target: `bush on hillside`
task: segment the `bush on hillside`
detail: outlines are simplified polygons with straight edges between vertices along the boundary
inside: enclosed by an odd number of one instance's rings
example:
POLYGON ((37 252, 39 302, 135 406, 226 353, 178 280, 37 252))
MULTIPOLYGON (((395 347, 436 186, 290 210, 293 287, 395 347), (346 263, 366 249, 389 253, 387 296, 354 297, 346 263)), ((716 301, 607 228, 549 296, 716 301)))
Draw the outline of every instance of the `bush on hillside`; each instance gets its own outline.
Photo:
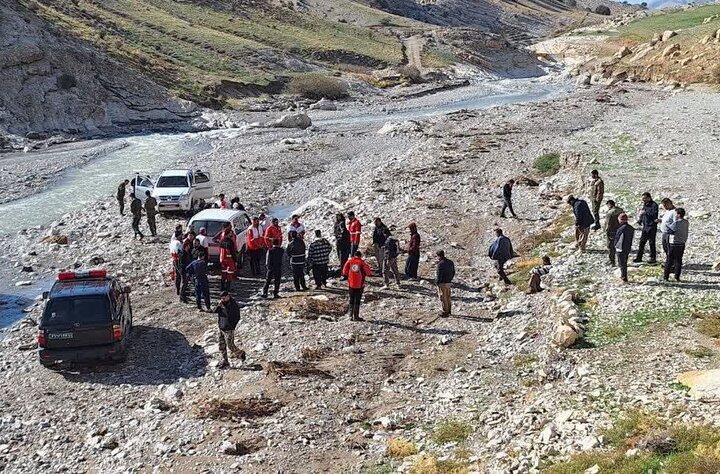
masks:
POLYGON ((404 78, 413 83, 418 84, 424 82, 423 78, 421 73, 417 67, 413 65, 406 65, 399 68, 399 72, 404 78))
POLYGON ((348 85, 344 81, 319 74, 308 74, 301 76, 297 76, 291 79, 287 87, 287 91, 292 94, 296 94, 309 99, 320 99, 324 98, 331 99, 338 99, 347 97, 348 93, 348 85))
POLYGON ((608 16, 612 14, 610 8, 605 5, 598 5, 595 9, 595 13, 600 15, 604 15, 608 16))
POLYGON ((539 171, 544 174, 553 174, 557 173, 560 169, 560 154, 556 152, 543 154, 534 160, 533 167, 539 171))

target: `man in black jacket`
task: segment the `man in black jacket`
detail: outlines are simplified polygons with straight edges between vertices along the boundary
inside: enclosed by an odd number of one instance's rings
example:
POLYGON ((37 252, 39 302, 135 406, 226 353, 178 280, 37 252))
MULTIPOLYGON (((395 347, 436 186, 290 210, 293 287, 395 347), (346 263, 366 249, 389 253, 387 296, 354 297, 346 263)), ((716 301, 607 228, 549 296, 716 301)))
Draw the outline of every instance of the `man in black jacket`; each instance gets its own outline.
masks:
POLYGON ((125 200, 126 192, 127 194, 126 188, 130 181, 126 179, 120 183, 117 189, 116 198, 118 202, 121 215, 124 215, 125 200))
POLYGON ((278 298, 282 275, 283 258, 284 252, 282 248, 280 239, 273 239, 273 247, 268 252, 266 258, 266 280, 262 296, 264 298, 268 297, 268 292, 271 282, 274 282, 274 298, 278 298))
POLYGON ((642 194, 643 205, 638 222, 641 226, 641 235, 636 256, 634 262, 641 262, 644 252, 646 243, 649 244, 650 255, 649 264, 656 264, 656 239, 659 210, 657 203, 652 198, 650 193, 646 192, 642 194))
POLYGON ((218 316, 219 338, 218 337, 219 349, 224 360, 218 366, 218 368, 227 368, 229 364, 227 350, 229 348, 232 354, 243 362, 246 360, 246 352, 237 348, 234 338, 234 333, 240 318, 240 311, 237 303, 226 290, 221 293, 220 301, 215 311, 218 316))
POLYGON ((373 246, 380 276, 384 274, 384 248, 386 237, 384 232, 387 227, 381 220, 379 217, 374 219, 373 246))
POLYGON ((142 216, 142 202, 138 197, 133 194, 131 198, 130 209, 133 217, 132 220, 132 228, 134 232, 134 238, 140 237, 140 239, 145 238, 139 227, 142 216))
POLYGON ((618 218, 620 225, 616 232, 614 242, 618 264, 621 271, 621 278, 623 282, 627 282, 628 280, 627 268, 629 255, 631 251, 634 234, 635 229, 628 223, 628 217, 626 213, 621 213, 618 218))
POLYGON ((503 199, 504 203, 499 217, 505 218, 505 212, 507 208, 510 212, 513 217, 517 217, 513 210, 512 201, 512 189, 514 185, 515 181, 511 178, 503 187, 503 199))
POLYGON ((312 267, 313 277, 318 290, 323 286, 327 287, 327 281, 329 258, 330 254, 332 251, 332 246, 328 240, 323 237, 320 230, 315 230, 315 239, 310 245, 308 249, 308 260, 312 267))
POLYGON ((342 269, 344 268, 345 262, 349 259, 350 251, 350 235, 346 225, 344 214, 338 213, 336 216, 336 220, 334 226, 334 234, 336 242, 336 248, 339 265, 338 274, 342 280, 347 279, 342 274, 342 269))
POLYGON ((585 251, 591 226, 595 221, 586 201, 576 198, 572 195, 568 197, 567 202, 572 206, 575 219, 575 232, 576 248, 580 249, 583 253, 585 251))
POLYGON ((304 240, 298 236, 296 231, 289 231, 290 242, 286 248, 286 252, 290 260, 290 264, 292 269, 294 284, 296 291, 303 291, 307 290, 304 272, 306 263, 306 246, 304 240))
POLYGON ((451 285, 455 275, 455 269, 453 261, 445 257, 445 254, 443 250, 439 250, 436 254, 438 258, 436 276, 436 283, 438 287, 438 293, 442 306, 441 317, 448 317, 451 313, 451 285))

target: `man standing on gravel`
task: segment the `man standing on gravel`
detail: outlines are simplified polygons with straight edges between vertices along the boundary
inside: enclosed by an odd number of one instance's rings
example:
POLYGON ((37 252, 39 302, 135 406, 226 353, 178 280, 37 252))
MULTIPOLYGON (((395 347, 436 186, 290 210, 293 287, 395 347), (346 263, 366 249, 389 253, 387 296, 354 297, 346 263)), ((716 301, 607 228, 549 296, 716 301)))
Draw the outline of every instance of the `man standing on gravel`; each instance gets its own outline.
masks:
POLYGON ((650 255, 649 264, 653 264, 657 263, 656 258, 656 238, 659 210, 657 203, 652 198, 648 191, 642 194, 643 206, 639 214, 638 223, 642 225, 641 235, 636 256, 633 262, 637 263, 642 262, 646 243, 649 243, 650 255))
POLYGON ((274 282, 274 290, 273 294, 274 298, 278 298, 282 275, 282 270, 284 255, 284 251, 281 246, 281 239, 277 238, 273 240, 273 247, 268 251, 266 259, 266 280, 262 296, 264 298, 268 297, 268 293, 271 282, 274 282))
POLYGON ((355 255, 359 248, 360 244, 362 225, 359 220, 355 217, 355 213, 351 210, 348 214, 349 222, 350 245, 350 255, 355 255))
POLYGON ((121 215, 124 215, 126 188, 130 181, 126 179, 120 183, 117 189, 116 198, 118 202, 121 215))
POLYGON ((132 221, 132 228, 134 232, 134 238, 140 237, 140 239, 145 238, 139 228, 142 216, 142 203, 140 199, 134 194, 133 194, 131 198, 130 210, 133 216, 132 221))
POLYGON ((676 213, 674 204, 670 198, 665 198, 660 202, 665 210, 665 212, 660 222, 660 228, 662 235, 661 239, 663 251, 667 262, 669 255, 669 239, 670 235, 669 232, 670 227, 675 220, 676 213))
POLYGON ((341 213, 337 213, 334 225, 334 235, 336 243, 336 250, 339 263, 339 268, 338 272, 343 280, 346 278, 342 274, 342 270, 349 257, 351 248, 350 235, 345 222, 345 216, 341 213))
POLYGON ((675 209, 676 217, 667 230, 669 237, 668 241, 669 253, 665 263, 664 272, 664 280, 668 282, 671 271, 673 271, 675 280, 679 282, 682 268, 683 258, 685 247, 688 237, 689 227, 689 223, 685 218, 685 211, 682 207, 675 209))
POLYGON ((609 262, 611 266, 616 266, 615 235, 617 230, 620 226, 618 219, 620 214, 624 213, 623 209, 617 206, 614 200, 608 200, 606 204, 608 209, 606 216, 605 228, 607 241, 607 246, 609 254, 609 262))
POLYGON ((385 260, 383 265, 384 271, 384 288, 387 289, 390 281, 390 275, 391 271, 399 289, 401 286, 401 281, 397 261, 399 253, 399 242, 396 238, 392 236, 389 228, 384 229, 385 237, 386 237, 384 249, 384 256, 385 260))
POLYGON ((279 221, 277 218, 273 218, 270 226, 268 226, 264 233, 264 237, 268 248, 274 246, 275 239, 279 241, 281 247, 283 238, 282 231, 279 225, 279 221))
POLYGON ((373 245, 375 256, 378 264, 379 274, 384 275, 384 249, 386 237, 384 232, 387 227, 378 216, 374 220, 373 245))
POLYGON ((586 201, 574 197, 571 194, 567 199, 567 203, 572 206, 575 219, 575 246, 583 252, 585 251, 591 226, 595 222, 591 212, 586 201))
POLYGON ((207 265, 201 255, 198 255, 197 259, 195 260, 185 268, 186 273, 193 277, 196 298, 196 302, 198 310, 202 310, 201 302, 204 300, 205 305, 208 311, 211 309, 210 298, 209 282, 207 274, 207 265))
POLYGON ((420 257, 420 249, 421 239, 415 222, 408 224, 408 228, 410 232, 410 240, 407 249, 408 256, 405 267, 405 273, 407 278, 411 280, 418 280, 418 269, 420 257))
POLYGON ((512 204, 512 189, 514 185, 515 181, 511 178, 503 187, 503 206, 500 215, 501 218, 505 218, 505 212, 507 208, 513 217, 518 217, 514 212, 512 204))
POLYGON ((300 239, 304 239, 305 234, 306 230, 304 225, 299 220, 300 216, 296 215, 292 215, 291 222, 288 227, 288 236, 290 232, 295 232, 300 239))
POLYGON ((438 289, 438 293, 442 306, 442 312, 440 313, 440 317, 447 317, 451 315, 452 304, 451 301, 451 287, 455 274, 455 267, 453 261, 445 257, 445 252, 442 250, 438 250, 436 254, 438 259, 437 263, 436 278, 436 282, 438 289))
POLYGON ((150 231, 152 238, 157 236, 156 222, 157 208, 157 202, 155 198, 151 196, 151 192, 148 190, 145 191, 146 199, 144 205, 147 221, 150 231))
POLYGON ((494 260, 498 275, 501 281, 510 286, 512 283, 507 276, 504 270, 504 266, 507 261, 514 257, 514 251, 510 239, 503 235, 502 229, 499 228, 495 229, 496 239, 490 247, 488 253, 489 258, 494 260))
POLYGON ((240 311, 237 302, 231 297, 227 291, 223 291, 220 296, 220 302, 215 310, 218 317, 219 336, 218 341, 219 350, 224 360, 217 367, 221 369, 229 367, 229 363, 227 349, 229 348, 232 354, 243 362, 247 359, 245 351, 238 348, 235 343, 234 333, 240 318, 240 311))
POLYGON ((365 282, 365 278, 371 274, 371 270, 367 263, 362 258, 362 253, 358 251, 347 261, 342 271, 343 275, 348 278, 349 296, 349 311, 351 321, 364 321, 360 316, 360 308, 365 282))
POLYGON ((263 233, 263 231, 260 226, 260 220, 258 217, 254 217, 250 226, 247 230, 247 248, 249 255, 251 274, 253 276, 260 275, 260 263, 263 249, 266 242, 263 233))
POLYGON ((631 251, 635 230, 628 222, 628 217, 626 213, 621 213, 618 218, 620 226, 617 230, 614 240, 614 243, 619 267, 621 271, 621 278, 623 282, 628 283, 628 271, 627 273, 629 255, 631 251))
POLYGON ((298 237, 296 231, 292 230, 289 233, 289 243, 286 249, 290 262, 293 274, 293 280, 296 291, 302 291, 307 290, 304 271, 306 263, 306 246, 304 240, 298 237))
POLYGON ((327 278, 328 272, 329 256, 332 251, 332 246, 328 240, 323 237, 320 230, 315 230, 315 239, 310 245, 308 251, 309 259, 312 265, 312 270, 315 283, 318 290, 323 286, 327 287, 327 278))
POLYGON ((591 173, 590 192, 592 207, 592 211, 595 223, 592 229, 597 230, 601 228, 599 211, 601 206, 604 195, 604 180, 599 176, 599 172, 596 170, 592 170, 591 173))

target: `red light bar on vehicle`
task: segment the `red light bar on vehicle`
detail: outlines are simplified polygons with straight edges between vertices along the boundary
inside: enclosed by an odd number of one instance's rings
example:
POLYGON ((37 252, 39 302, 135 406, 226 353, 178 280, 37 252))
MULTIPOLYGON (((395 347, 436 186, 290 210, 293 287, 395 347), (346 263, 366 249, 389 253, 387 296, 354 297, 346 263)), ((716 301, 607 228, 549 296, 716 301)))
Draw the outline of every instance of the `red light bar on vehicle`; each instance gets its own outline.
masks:
POLYGON ((57 278, 62 281, 79 279, 100 278, 105 278, 107 275, 107 271, 103 269, 101 270, 93 270, 81 272, 63 272, 59 273, 57 278))

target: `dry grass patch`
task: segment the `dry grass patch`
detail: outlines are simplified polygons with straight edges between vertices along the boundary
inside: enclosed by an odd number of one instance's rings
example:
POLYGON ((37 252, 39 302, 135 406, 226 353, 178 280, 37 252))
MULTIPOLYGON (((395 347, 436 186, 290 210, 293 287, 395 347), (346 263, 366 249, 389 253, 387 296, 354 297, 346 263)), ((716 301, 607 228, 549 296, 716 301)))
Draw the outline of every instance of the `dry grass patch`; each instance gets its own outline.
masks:
POLYGON ((202 401, 196 403, 194 409, 196 417, 223 420, 238 421, 244 419, 262 417, 272 415, 281 409, 283 405, 278 401, 273 401, 265 398, 229 399, 219 399, 215 398, 202 401))
POLYGON ((409 456, 417 454, 418 452, 417 446, 412 442, 399 438, 391 438, 387 441, 386 450, 386 454, 390 457, 401 460, 409 456))
POLYGON ((469 465, 466 461, 455 461, 449 460, 439 461, 435 456, 429 455, 423 455, 413 464, 409 470, 410 474, 467 474, 470 472, 469 465))
POLYGON ((697 313, 692 316, 698 319, 696 326, 697 331, 706 336, 713 338, 720 338, 720 313, 712 312, 708 313, 697 313))
POLYGON ((332 351, 332 349, 328 347, 324 347, 315 349, 311 348, 303 348, 301 351, 301 358, 306 361, 317 361, 323 359, 329 355, 332 351))

